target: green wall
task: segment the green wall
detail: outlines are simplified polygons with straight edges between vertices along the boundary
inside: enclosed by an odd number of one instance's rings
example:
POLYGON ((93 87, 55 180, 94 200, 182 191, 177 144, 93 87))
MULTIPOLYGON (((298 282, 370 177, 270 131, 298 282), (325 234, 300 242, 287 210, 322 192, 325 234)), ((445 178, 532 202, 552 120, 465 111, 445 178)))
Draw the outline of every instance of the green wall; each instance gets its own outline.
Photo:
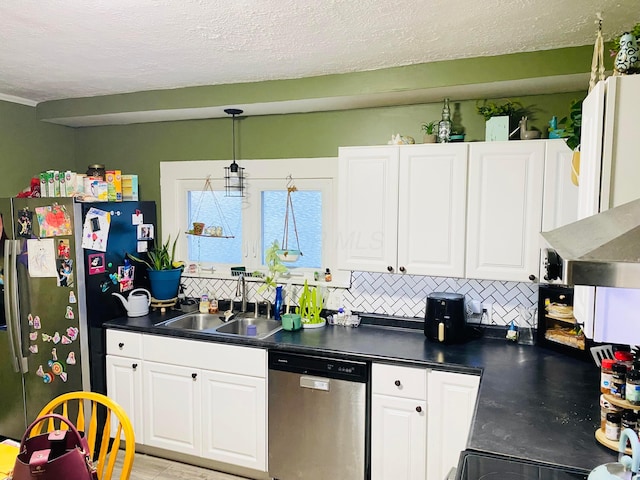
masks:
MULTIPOLYGON (((312 113, 248 117, 237 120, 237 147, 236 156, 239 160, 246 159, 337 156, 338 146, 386 144, 394 133, 413 136, 418 144, 422 142, 421 122, 440 119, 442 103, 431 104, 312 113)), ((78 132, 76 154, 78 171, 84 171, 90 163, 103 163, 109 168, 119 168, 125 173, 136 173, 140 175, 141 197, 146 200, 160 200, 159 183, 159 161, 223 159, 232 159, 231 118, 81 128, 78 132)), ((554 114, 559 118, 566 115, 571 101, 585 96, 586 92, 571 93, 512 98, 535 108, 535 119, 531 124, 545 131, 549 120, 554 114)), ((475 101, 463 101, 461 105, 462 123, 466 128, 468 141, 484 140, 484 120, 475 110, 475 101)))
POLYGON ((49 169, 56 169, 60 170, 75 169, 76 165, 75 156, 75 130, 71 128, 38 121, 36 117, 36 108, 14 103, 0 101, 0 163, 2 167, 2 175, 0 175, 0 196, 5 197, 14 196, 29 185, 31 177, 37 175, 41 171, 49 169))

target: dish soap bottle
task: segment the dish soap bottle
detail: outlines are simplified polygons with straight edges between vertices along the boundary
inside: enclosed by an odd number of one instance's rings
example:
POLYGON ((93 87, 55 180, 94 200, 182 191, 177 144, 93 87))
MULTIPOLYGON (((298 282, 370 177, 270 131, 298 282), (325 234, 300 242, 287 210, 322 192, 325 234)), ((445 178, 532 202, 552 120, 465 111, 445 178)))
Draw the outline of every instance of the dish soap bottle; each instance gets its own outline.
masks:
POLYGON ((202 313, 209 313, 210 302, 207 294, 203 294, 200 299, 199 306, 199 312, 202 313))
POLYGON ((513 320, 512 320, 507 331, 506 335, 506 339, 511 341, 516 342, 518 338, 518 330, 513 320))

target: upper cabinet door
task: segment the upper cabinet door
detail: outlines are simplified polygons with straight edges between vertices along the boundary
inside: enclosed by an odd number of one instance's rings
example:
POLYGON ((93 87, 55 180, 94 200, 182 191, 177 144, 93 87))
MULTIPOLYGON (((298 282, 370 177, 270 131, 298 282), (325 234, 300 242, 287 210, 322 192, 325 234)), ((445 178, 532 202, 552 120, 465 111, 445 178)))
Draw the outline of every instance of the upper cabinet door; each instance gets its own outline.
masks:
POLYGON ((578 208, 578 220, 600 212, 600 184, 602 165, 603 131, 604 125, 604 101, 606 82, 598 82, 595 87, 583 101, 582 112, 581 140, 580 151, 579 195, 578 208))
POLYGON ((546 151, 544 181, 544 193, 542 227, 543 233, 576 221, 578 217, 578 186, 571 181, 572 171, 572 161, 573 153, 562 139, 546 141, 546 151))
POLYGON ((466 178, 467 174, 467 144, 408 145, 400 149, 398 228, 398 268, 401 273, 453 277, 464 277, 465 245, 466 178))
POLYGON ((397 264, 398 194, 398 174, 399 146, 381 146, 379 147, 348 147, 339 149, 339 167, 338 218, 339 228, 337 239, 338 260, 340 269, 380 272, 395 272, 397 264))
POLYGON ((539 235, 541 227, 545 142, 535 141, 494 142, 470 144, 467 228, 467 249, 466 278, 514 281, 529 281, 537 279, 540 248, 539 235))

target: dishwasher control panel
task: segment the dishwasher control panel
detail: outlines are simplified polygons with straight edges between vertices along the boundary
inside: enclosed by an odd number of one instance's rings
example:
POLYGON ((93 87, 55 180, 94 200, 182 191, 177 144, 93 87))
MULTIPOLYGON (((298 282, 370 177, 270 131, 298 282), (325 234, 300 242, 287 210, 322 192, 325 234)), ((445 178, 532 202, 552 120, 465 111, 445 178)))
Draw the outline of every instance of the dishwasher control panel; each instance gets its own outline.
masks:
POLYGON ((321 356, 294 354, 283 352, 277 352, 269 351, 269 369, 299 373, 305 375, 319 376, 346 380, 364 383, 368 382, 369 370, 369 363, 362 361, 355 361, 339 359, 321 356))

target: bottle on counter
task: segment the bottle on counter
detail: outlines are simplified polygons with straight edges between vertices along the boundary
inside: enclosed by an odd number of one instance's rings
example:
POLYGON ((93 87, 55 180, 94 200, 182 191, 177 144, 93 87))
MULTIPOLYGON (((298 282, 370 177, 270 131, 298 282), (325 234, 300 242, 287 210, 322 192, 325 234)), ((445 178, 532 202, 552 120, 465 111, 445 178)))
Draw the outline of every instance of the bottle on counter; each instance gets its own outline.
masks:
POLYGON ((617 441, 619 440, 621 425, 621 413, 607 413, 606 420, 605 434, 606 438, 613 441, 617 441))
POLYGON ((615 396, 621 399, 625 399, 626 377, 627 370, 627 366, 622 363, 617 362, 613 364, 612 370, 611 395, 615 396))
POLYGON ((212 292, 211 297, 210 295, 209 312, 211 314, 215 314, 219 312, 218 300, 215 296, 215 293, 212 292))
POLYGON ((601 362, 601 376, 600 389, 601 393, 606 394, 611 394, 611 385, 613 378, 613 366, 615 363, 615 359, 603 359, 601 362))
POLYGON ((622 414, 624 409, 615 405, 611 404, 608 400, 605 399, 604 395, 600 396, 601 425, 601 429, 604 433, 606 427, 607 415, 609 413, 615 413, 622 414))
POLYGON ((637 431, 637 423, 638 417, 636 413, 632 410, 624 410, 621 417, 621 430, 628 428, 632 429, 634 432, 637 431))
POLYGON ((633 355, 631 352, 625 351, 615 351, 614 354, 615 361, 618 363, 624 364, 629 371, 632 368, 633 360, 633 355))
POLYGON ((633 405, 640 405, 640 362, 634 362, 631 370, 627 372, 626 378, 625 397, 626 400, 633 405))
POLYGON ((332 278, 332 276, 331 272, 329 268, 326 268, 325 275, 325 282, 331 282, 332 278))
POLYGON ((202 313, 209 313, 210 302, 207 294, 203 294, 200 299, 199 306, 199 312, 202 313))

